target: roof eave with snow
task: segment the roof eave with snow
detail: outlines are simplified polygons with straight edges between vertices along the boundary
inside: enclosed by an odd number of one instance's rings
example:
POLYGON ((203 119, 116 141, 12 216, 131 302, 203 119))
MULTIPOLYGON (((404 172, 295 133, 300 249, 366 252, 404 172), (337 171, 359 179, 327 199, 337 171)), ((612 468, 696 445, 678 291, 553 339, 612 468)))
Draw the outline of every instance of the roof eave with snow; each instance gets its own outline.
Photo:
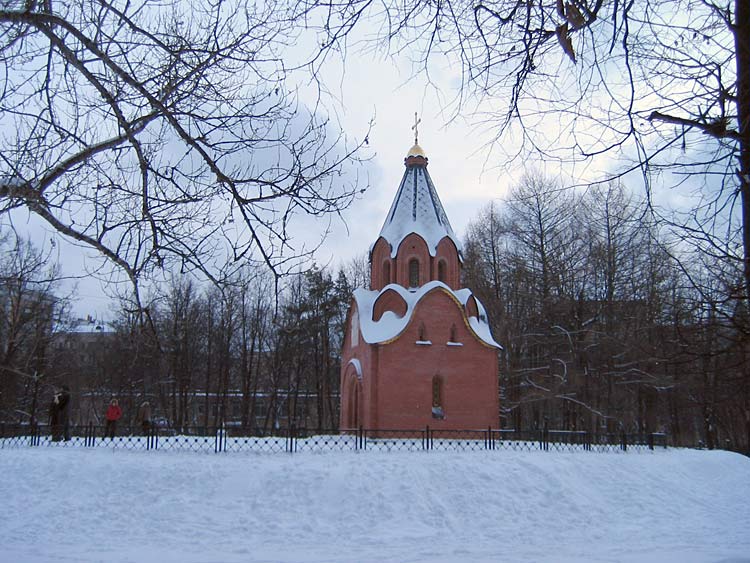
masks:
MULTIPOLYGON (((407 327, 416 308, 421 299, 434 290, 439 289, 444 291, 454 298, 464 308, 468 300, 473 295, 470 289, 453 290, 441 281, 432 281, 415 290, 408 290, 399 284, 389 284, 379 291, 362 289, 355 289, 354 296, 359 322, 360 331, 365 342, 369 344, 378 344, 391 341, 399 337, 407 327), (404 300, 407 306, 406 313, 400 317, 392 311, 386 311, 378 321, 373 321, 373 308, 379 296, 389 290, 396 291, 404 300)), ((501 345, 496 342, 492 336, 484 308, 475 296, 479 317, 472 316, 468 317, 468 325, 475 337, 488 346, 498 349, 502 349, 501 345)))

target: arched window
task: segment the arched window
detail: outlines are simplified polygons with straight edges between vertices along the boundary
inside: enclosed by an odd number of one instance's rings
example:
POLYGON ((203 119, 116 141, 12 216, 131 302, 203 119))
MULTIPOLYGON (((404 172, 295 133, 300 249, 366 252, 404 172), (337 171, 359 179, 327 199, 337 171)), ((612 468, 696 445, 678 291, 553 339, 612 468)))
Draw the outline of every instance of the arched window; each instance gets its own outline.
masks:
POLYGON ((455 324, 452 324, 450 331, 450 333, 449 342, 453 342, 453 343, 457 342, 456 337, 457 339, 457 332, 455 324))
POLYGON ((382 273, 383 286, 385 286, 391 283, 390 270, 390 260, 386 260, 383 264, 382 273))
POLYGON ((440 260, 438 263, 438 269, 437 273, 438 281, 440 281, 444 283, 446 282, 446 264, 444 260, 440 260))
POLYGON ((420 323, 418 334, 418 341, 423 342, 427 341, 427 336, 426 329, 424 323, 420 323))
POLYGON ((432 380, 432 417, 438 419, 444 419, 445 417, 443 407, 443 385, 442 379, 439 375, 435 375, 432 380))
POLYGON ((416 258, 412 258, 409 262, 409 287, 415 288, 419 286, 419 262, 416 258))

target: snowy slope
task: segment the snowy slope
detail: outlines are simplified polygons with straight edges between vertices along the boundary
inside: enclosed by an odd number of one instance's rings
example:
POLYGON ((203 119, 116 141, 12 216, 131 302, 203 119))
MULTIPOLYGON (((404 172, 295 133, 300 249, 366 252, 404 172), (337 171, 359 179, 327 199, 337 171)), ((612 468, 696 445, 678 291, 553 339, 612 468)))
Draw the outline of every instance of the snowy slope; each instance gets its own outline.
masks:
POLYGON ((42 448, 0 450, 0 562, 126 561, 151 562, 364 562, 387 561, 412 562, 580 561, 625 562, 750 562, 750 460, 732 453, 674 450, 646 453, 458 452, 282 454, 205 454, 42 448))

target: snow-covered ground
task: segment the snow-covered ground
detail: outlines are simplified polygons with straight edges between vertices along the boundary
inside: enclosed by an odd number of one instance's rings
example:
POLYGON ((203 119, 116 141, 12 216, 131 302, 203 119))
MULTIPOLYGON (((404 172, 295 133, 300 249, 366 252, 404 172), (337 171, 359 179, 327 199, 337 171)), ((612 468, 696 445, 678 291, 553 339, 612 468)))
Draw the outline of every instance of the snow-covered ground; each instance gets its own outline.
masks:
POLYGON ((750 459, 732 453, 682 450, 630 453, 480 451, 476 452, 357 452, 292 454, 151 452, 96 449, 38 447, 0 450, 0 561, 9 563, 64 562, 367 562, 665 562, 750 563, 750 459))

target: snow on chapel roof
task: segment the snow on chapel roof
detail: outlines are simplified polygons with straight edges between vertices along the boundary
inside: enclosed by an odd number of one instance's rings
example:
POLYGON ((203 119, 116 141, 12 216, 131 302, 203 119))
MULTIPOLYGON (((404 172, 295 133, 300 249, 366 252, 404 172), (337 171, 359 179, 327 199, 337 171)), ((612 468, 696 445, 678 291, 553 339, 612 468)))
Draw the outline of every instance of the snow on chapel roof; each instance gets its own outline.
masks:
POLYGON ((416 143, 407 154, 405 171, 396 195, 379 236, 384 238, 391 245, 391 256, 395 257, 401 242, 412 232, 424 238, 431 255, 435 257, 438 244, 446 236, 453 241, 460 254, 461 250, 460 242, 453 231, 426 167, 427 159, 423 149, 416 143))
MULTIPOLYGON (((409 290, 397 284, 388 284, 381 291, 359 288, 354 291, 353 296, 357 306, 355 315, 358 314, 359 329, 365 342, 369 344, 374 344, 386 342, 396 338, 406 329, 417 306, 421 299, 434 290, 439 288, 453 297, 461 306, 465 306, 468 300, 473 294, 471 290, 467 288, 453 290, 440 281, 432 281, 415 290, 409 290), (407 307, 406 313, 400 317, 394 311, 386 311, 378 321, 373 320, 373 309, 378 297, 390 289, 398 293, 403 299, 407 307)), ((486 344, 495 348, 502 349, 501 345, 494 340, 488 323, 486 311, 480 301, 474 296, 477 305, 478 317, 472 316, 468 317, 469 326, 474 335, 486 344)))

